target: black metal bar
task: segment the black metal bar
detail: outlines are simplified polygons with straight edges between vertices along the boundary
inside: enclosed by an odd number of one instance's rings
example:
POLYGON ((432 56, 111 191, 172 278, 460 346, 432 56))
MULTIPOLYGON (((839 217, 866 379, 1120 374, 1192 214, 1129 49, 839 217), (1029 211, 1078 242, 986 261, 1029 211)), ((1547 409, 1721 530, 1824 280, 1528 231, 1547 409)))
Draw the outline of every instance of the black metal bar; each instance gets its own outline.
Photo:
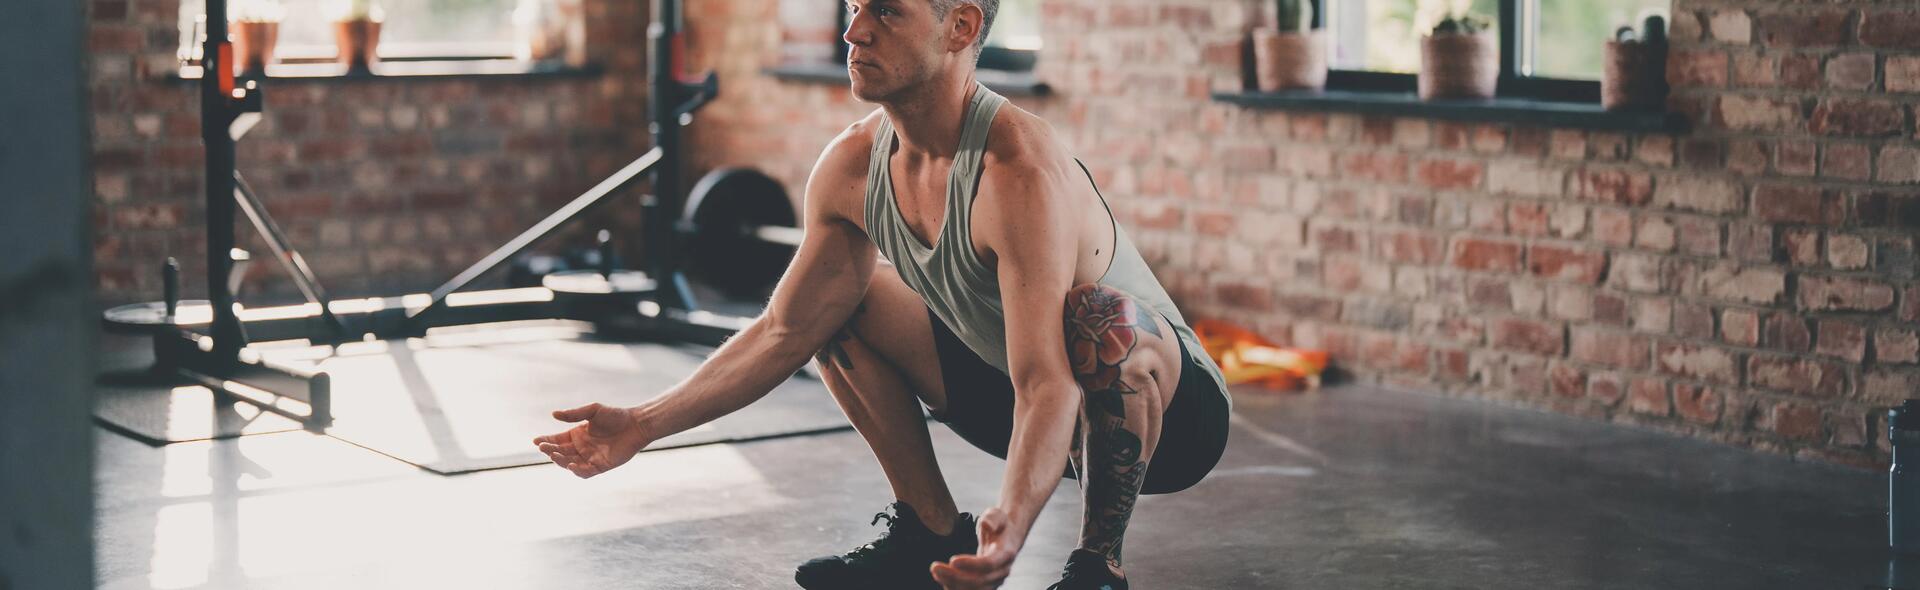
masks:
POLYGON ((345 332, 345 327, 329 308, 331 299, 299 252, 291 246, 285 235, 267 211, 264 204, 236 169, 233 176, 236 188, 234 195, 235 201, 267 243, 268 247, 286 270, 308 302, 320 306, 320 318, 337 331, 345 332))
POLYGON ((673 252, 676 241, 672 222, 680 217, 682 160, 681 155, 681 106, 685 88, 680 82, 682 63, 680 33, 683 27, 679 0, 657 0, 653 22, 649 27, 649 38, 652 43, 652 62, 649 74, 651 91, 651 124, 656 146, 663 156, 654 176, 651 195, 643 200, 643 242, 645 263, 641 268, 661 286, 653 296, 665 308, 686 308, 692 303, 677 289, 673 288, 672 275, 677 272, 673 252))
POLYGON ((1500 0, 1498 34, 1500 45, 1500 62, 1499 87, 1504 90, 1515 80, 1520 77, 1520 66, 1522 62, 1519 53, 1521 32, 1520 27, 1519 0, 1500 0))
POLYGON ((424 330, 424 325, 418 318, 444 308, 447 296, 467 286, 475 280, 505 263, 513 256, 601 202, 608 196, 625 188, 634 181, 660 166, 665 153, 662 147, 657 146, 606 179, 463 271, 430 293, 430 304, 406 315, 424 330))
POLYGON ((255 355, 225 356, 207 336, 182 329, 156 336, 155 350, 161 365, 172 368, 176 373, 235 399, 300 422, 309 430, 320 431, 332 424, 330 386, 330 379, 326 373, 261 359, 255 355), (300 414, 279 406, 276 402, 281 397, 308 405, 309 413, 300 414), (234 384, 271 394, 274 399, 260 399, 251 392, 241 391, 234 384))
POLYGON ((233 310, 234 297, 226 285, 233 267, 229 254, 235 244, 234 230, 233 175, 235 167, 235 143, 228 130, 236 111, 231 93, 232 78, 222 73, 231 71, 228 39, 227 0, 206 0, 207 35, 203 45, 202 64, 208 74, 201 79, 201 109, 206 189, 205 199, 206 249, 208 300, 213 304, 214 318, 211 332, 215 351, 220 355, 235 356, 246 345, 238 319, 233 310))

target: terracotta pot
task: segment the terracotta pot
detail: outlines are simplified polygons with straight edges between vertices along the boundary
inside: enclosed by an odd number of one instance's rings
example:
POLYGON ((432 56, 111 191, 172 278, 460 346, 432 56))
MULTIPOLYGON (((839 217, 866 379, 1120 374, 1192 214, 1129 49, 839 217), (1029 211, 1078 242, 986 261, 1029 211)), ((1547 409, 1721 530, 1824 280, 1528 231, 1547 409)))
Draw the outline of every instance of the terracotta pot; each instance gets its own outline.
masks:
POLYGON ((1257 88, 1263 92, 1301 89, 1318 91, 1324 88, 1328 73, 1325 36, 1323 31, 1299 32, 1280 32, 1262 27, 1254 31, 1254 42, 1257 88))
POLYGON ((1497 88, 1499 72, 1499 53, 1496 36, 1489 32, 1476 34, 1443 34, 1422 38, 1421 68, 1418 77, 1418 95, 1423 100, 1460 99, 1487 99, 1493 97, 1497 88))
POLYGON ((233 22, 231 39, 234 49, 237 72, 252 73, 263 73, 267 65, 273 62, 274 50, 277 43, 278 22, 233 22))
POLYGON ((1610 39, 1605 42, 1601 88, 1602 107, 1609 111, 1634 110, 1658 110, 1664 108, 1668 87, 1666 79, 1666 45, 1662 43, 1624 43, 1610 39))
POLYGON ((377 50, 381 26, 380 22, 368 20, 334 22, 334 28, 339 62, 346 65, 349 71, 369 71, 372 64, 377 62, 377 50))

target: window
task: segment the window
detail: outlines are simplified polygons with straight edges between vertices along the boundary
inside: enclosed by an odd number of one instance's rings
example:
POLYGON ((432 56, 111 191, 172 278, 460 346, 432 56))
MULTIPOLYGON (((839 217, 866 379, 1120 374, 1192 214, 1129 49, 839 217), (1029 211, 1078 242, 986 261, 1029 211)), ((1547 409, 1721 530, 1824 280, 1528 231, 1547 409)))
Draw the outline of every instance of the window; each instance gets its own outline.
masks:
MULTIPOLYGON (((506 58, 514 55, 516 38, 512 12, 522 3, 539 4, 534 0, 381 0, 377 3, 385 14, 378 53, 384 59, 506 58)), ((279 0, 276 4, 285 11, 278 28, 275 55, 284 62, 327 61, 337 55, 329 8, 334 3, 317 0, 279 0)), ((201 50, 199 39, 204 33, 204 25, 198 22, 205 10, 204 0, 182 0, 180 9, 181 55, 196 60, 201 50)), ((229 15, 236 17, 262 0, 229 0, 229 15)))
POLYGON ((1464 12, 1480 15, 1495 23, 1500 35, 1502 62, 1499 95, 1509 97, 1597 103, 1603 44, 1619 26, 1638 26, 1647 15, 1666 16, 1670 0, 1317 0, 1316 22, 1325 28, 1330 45, 1328 87, 1334 89, 1412 92, 1420 59, 1420 40, 1445 14, 1464 12))

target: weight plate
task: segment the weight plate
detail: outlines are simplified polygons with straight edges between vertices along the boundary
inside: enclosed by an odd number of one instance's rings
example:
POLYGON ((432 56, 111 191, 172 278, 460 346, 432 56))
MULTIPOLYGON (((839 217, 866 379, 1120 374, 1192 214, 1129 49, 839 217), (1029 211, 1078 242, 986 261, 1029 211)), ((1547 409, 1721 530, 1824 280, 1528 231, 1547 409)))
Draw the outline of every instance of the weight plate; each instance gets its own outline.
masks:
POLYGON ((757 171, 743 168, 727 168, 708 173, 692 190, 680 225, 689 232, 683 254, 689 274, 733 297, 746 298, 758 296, 778 281, 793 258, 797 248, 790 245, 766 241, 756 237, 756 229, 762 226, 798 228, 798 218, 786 191, 779 182, 757 171))

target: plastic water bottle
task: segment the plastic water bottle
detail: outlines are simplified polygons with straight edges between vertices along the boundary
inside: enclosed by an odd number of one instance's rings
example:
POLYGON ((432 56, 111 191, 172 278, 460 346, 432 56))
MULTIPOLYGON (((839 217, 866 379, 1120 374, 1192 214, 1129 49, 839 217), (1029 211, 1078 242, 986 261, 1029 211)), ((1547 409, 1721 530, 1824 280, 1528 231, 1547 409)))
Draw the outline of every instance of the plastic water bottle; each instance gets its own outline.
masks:
POLYGON ((1920 399, 1909 399, 1898 407, 1889 410, 1889 437, 1893 447, 1893 458, 1889 476, 1889 502, 1888 525, 1890 546, 1895 554, 1920 555, 1920 399))

